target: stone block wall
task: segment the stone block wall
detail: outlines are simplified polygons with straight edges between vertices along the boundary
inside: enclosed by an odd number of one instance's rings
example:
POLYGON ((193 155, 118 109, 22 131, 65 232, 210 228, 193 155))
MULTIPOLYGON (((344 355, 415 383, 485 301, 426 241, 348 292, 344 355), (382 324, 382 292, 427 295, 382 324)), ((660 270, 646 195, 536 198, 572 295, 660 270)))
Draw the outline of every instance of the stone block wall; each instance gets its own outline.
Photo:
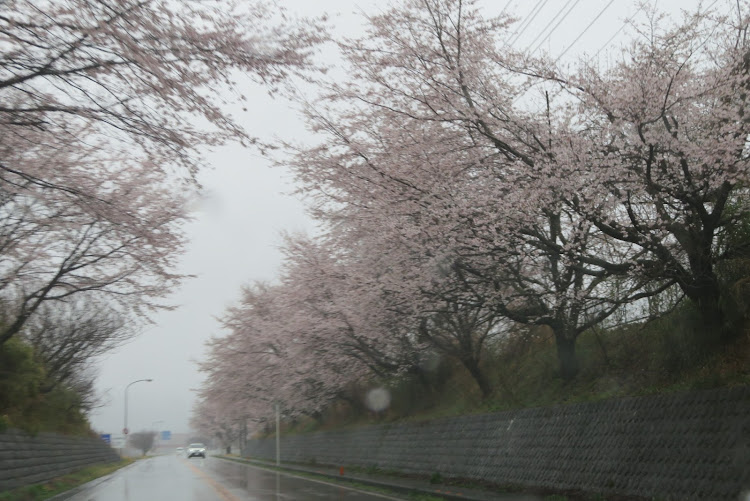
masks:
MULTIPOLYGON (((428 475, 438 472, 443 476, 491 481, 498 484, 580 490, 595 493, 615 493, 672 500, 745 500, 750 493, 750 387, 738 387, 543 408, 537 408, 443 419, 420 423, 396 424, 282 437, 281 444, 282 461, 379 468, 428 475)), ((243 452, 245 456, 271 459, 275 457, 275 440, 271 438, 251 441, 243 452)))
POLYGON ((22 486, 43 482, 52 478, 70 473, 90 465, 118 461, 119 457, 115 451, 99 439, 86 437, 71 437, 48 433, 42 433, 34 436, 15 430, 9 430, 0 434, 0 492, 22 486))

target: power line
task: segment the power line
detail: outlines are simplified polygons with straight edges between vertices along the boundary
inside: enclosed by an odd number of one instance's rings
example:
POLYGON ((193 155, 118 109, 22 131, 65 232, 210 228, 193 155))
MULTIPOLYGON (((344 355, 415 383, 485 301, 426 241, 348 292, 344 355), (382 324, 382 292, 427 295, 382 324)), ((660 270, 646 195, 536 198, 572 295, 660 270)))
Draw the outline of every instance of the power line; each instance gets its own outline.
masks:
POLYGON ((545 38, 534 48, 532 52, 537 50, 549 39, 554 32, 559 26, 567 17, 577 5, 581 0, 577 0, 575 2, 564 15, 551 30, 545 38))
POLYGON ((564 56, 578 41, 599 18, 612 4, 615 0, 610 0, 610 1, 589 24, 570 45, 556 58, 555 63, 561 59, 564 56))
POLYGON ((643 8, 645 4, 641 4, 634 14, 628 18, 624 19, 622 26, 603 44, 591 58, 592 59, 596 57, 627 25, 643 8))
POLYGON ((503 14, 507 9, 513 1, 514 0, 508 0, 508 1, 503 8, 500 13, 501 14, 503 14))
POLYGON ((531 25, 533 21, 538 15, 545 6, 549 0, 544 0, 544 1, 538 10, 534 14, 533 11, 529 15, 528 21, 525 27, 523 27, 516 37, 511 43, 515 43, 519 40, 522 35, 531 25))
MULTIPOLYGON (((598 56, 604 48, 608 46, 612 41, 640 12, 644 8, 645 4, 642 3, 636 11, 630 16, 625 19, 621 27, 600 47, 595 54, 588 59, 592 60, 598 56)), ((704 12, 708 12, 719 0, 714 0, 705 10, 704 12)))
MULTIPOLYGON (((528 47, 533 46, 536 42, 546 31, 553 22, 557 19, 573 0, 568 0, 563 6, 539 33, 528 45, 528 47)), ((547 36, 539 45, 541 45, 552 33, 557 27, 561 23, 558 23, 547 36)), ((531 53, 535 52, 538 47, 530 50, 531 53)), ((564 17, 559 21, 561 22, 566 17, 564 17)), ((576 0, 576 5, 579 1, 581 0, 576 0)))
POLYGON ((533 20, 541 9, 549 0, 538 0, 526 19, 516 28, 509 38, 505 45, 512 45, 517 39, 527 28, 531 20, 533 20))

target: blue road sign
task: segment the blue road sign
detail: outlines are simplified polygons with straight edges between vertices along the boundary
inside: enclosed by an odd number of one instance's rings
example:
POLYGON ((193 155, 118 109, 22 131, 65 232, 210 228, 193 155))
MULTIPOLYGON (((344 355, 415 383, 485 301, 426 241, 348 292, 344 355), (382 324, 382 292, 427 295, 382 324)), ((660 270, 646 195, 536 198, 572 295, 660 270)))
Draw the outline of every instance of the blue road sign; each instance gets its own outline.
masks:
POLYGON ((111 443, 111 434, 100 434, 100 438, 107 444, 110 445, 111 443))
POLYGON ((162 431, 161 434, 161 441, 167 441, 171 440, 171 432, 169 431, 162 431))

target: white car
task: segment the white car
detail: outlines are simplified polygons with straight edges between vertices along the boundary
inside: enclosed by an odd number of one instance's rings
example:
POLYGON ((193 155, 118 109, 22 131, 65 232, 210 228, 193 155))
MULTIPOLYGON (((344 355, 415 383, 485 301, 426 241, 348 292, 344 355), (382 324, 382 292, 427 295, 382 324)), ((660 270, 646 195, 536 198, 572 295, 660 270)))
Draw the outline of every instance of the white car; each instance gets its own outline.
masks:
POLYGON ((184 448, 182 447, 178 447, 176 448, 176 452, 179 456, 180 455, 184 452, 184 448))
POLYGON ((197 456, 203 458, 205 458, 206 451, 205 446, 201 443, 193 443, 188 446, 187 453, 187 457, 190 458, 197 456))

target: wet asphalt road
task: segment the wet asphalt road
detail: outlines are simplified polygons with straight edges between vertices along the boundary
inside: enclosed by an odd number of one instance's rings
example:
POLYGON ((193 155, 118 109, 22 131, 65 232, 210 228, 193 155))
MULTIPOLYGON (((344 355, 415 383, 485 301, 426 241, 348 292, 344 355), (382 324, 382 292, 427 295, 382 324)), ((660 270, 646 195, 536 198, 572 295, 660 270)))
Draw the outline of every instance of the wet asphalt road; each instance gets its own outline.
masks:
POLYGON ((361 492, 277 473, 237 463, 214 458, 201 459, 195 458, 189 460, 181 456, 167 456, 150 457, 123 469, 67 499, 71 501, 289 501, 323 500, 364 501, 380 501, 394 498, 361 492))

